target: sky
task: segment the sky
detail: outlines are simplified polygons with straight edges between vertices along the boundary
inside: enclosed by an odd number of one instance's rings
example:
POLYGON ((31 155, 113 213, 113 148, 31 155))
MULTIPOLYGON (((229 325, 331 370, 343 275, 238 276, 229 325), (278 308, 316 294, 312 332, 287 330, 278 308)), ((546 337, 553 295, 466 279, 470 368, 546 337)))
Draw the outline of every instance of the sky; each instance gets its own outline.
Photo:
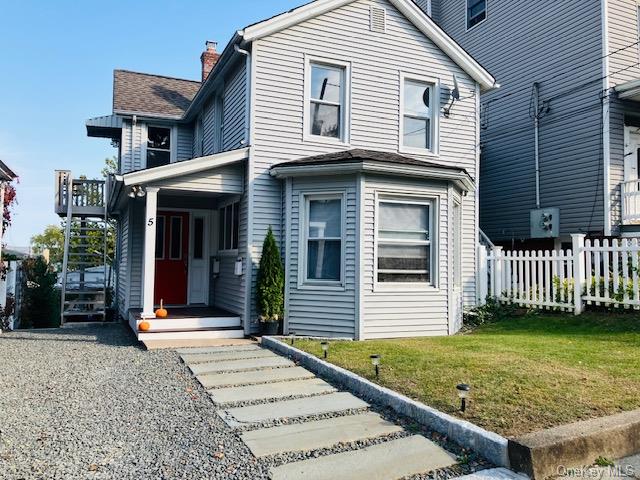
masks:
POLYGON ((13 224, 5 234, 4 243, 11 246, 28 246, 32 236, 44 230, 46 225, 60 223, 54 212, 54 169, 71 170, 76 177, 82 174, 97 179, 105 158, 117 154, 108 139, 86 137, 85 119, 111 114, 113 70, 119 68, 200 80, 200 56, 206 40, 218 41, 221 52, 235 31, 247 25, 302 4, 306 0, 150 0, 97 2, 65 0, 0 0, 2 23, 0 30, 0 158, 20 176, 17 188, 18 205, 14 207, 13 224))

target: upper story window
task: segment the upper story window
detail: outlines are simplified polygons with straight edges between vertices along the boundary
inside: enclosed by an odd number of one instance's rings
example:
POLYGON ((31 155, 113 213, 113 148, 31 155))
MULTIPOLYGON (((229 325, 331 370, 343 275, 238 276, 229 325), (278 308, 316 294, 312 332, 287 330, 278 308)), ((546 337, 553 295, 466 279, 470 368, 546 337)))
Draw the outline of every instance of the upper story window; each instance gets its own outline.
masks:
POLYGON ((467 0, 467 29, 469 29, 485 20, 487 17, 487 0, 467 0))
POLYGON ((402 110, 401 117, 401 151, 407 151, 417 153, 437 153, 437 135, 437 112, 436 83, 403 77, 401 99, 402 110))
POLYGON ((342 142, 346 142, 347 134, 347 112, 348 66, 311 61, 308 65, 307 92, 307 124, 304 131, 308 139, 323 140, 342 142))
POLYGON ((378 206, 377 233, 377 283, 405 283, 428 284, 433 282, 432 273, 432 222, 433 202, 428 200, 397 199, 379 199, 378 206))
POLYGON ((147 169, 163 165, 168 165, 171 161, 171 128, 166 127, 148 126, 147 131, 146 164, 147 169))
POLYGON ((343 259, 343 194, 329 194, 325 195, 305 195, 305 223, 303 229, 305 237, 304 256, 305 273, 303 278, 305 283, 332 285, 338 284, 342 281, 343 259))

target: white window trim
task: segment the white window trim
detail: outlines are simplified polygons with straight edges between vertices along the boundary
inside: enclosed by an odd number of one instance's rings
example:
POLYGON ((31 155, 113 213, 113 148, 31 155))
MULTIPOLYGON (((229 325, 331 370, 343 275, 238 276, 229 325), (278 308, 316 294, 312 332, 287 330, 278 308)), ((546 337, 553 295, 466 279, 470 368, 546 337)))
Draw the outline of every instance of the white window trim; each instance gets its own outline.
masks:
POLYGON ((321 290, 344 291, 346 287, 345 277, 346 253, 346 230, 347 226, 346 221, 346 190, 337 190, 333 191, 304 191, 299 193, 299 234, 298 257, 298 289, 305 290, 321 290), (340 199, 341 203, 341 253, 340 280, 336 281, 328 280, 311 280, 307 279, 307 269, 308 227, 307 223, 310 200, 327 200, 329 199, 340 199))
POLYGON ((440 111, 440 78, 414 74, 409 74, 400 70, 399 75, 400 103, 399 116, 398 146, 400 153, 406 153, 434 157, 439 157, 440 121, 439 123, 440 111), (432 133, 431 131, 432 144, 431 149, 424 149, 404 146, 403 142, 404 122, 404 84, 406 80, 414 81, 431 84, 432 88, 432 96, 433 100, 431 124, 432 133))
POLYGON ((141 161, 143 162, 145 170, 147 167, 147 154, 148 132, 148 127, 153 127, 166 128, 170 129, 170 164, 177 162, 177 127, 172 125, 166 125, 151 123, 146 123, 141 125, 141 161))
POLYGON ((373 288, 374 292, 395 291, 439 291, 439 233, 439 197, 431 195, 423 195, 401 192, 375 191, 374 220, 374 233, 373 288), (429 227, 430 231, 430 253, 431 277, 429 282, 378 282, 378 253, 379 239, 378 234, 380 202, 385 203, 393 203, 426 205, 430 207, 429 227))
POLYGON ((467 32, 486 22, 488 17, 489 0, 485 0, 485 18, 481 21, 470 27, 469 26, 469 11, 468 4, 469 0, 465 0, 464 5, 465 9, 465 13, 464 18, 465 23, 464 27, 466 32, 467 32))
POLYGON ((463 206, 462 197, 459 195, 454 195, 452 200, 451 223, 450 231, 456 228, 456 231, 452 247, 453 253, 451 261, 452 262, 451 269, 453 273, 452 278, 452 288, 458 291, 462 291, 463 276, 462 273, 462 263, 463 241, 462 237, 463 225, 463 206), (458 213, 459 217, 457 223, 455 216, 455 208, 458 208, 458 213))
POLYGON ((303 141, 309 143, 329 144, 333 145, 350 146, 351 102, 351 63, 327 58, 305 55, 304 101, 303 110, 303 141), (342 129, 340 138, 325 137, 317 135, 312 135, 310 131, 311 105, 311 68, 312 64, 324 65, 331 67, 344 69, 343 107, 341 113, 341 119, 342 129))
MULTIPOLYGON (((241 204, 240 200, 236 198, 219 204, 217 208, 216 213, 218 220, 217 224, 218 230, 216 234, 217 239, 219 239, 219 230, 224 229, 224 222, 220 214, 221 210, 236 203, 238 204, 237 210, 238 220, 239 224, 240 216, 241 204)), ((238 255, 238 248, 235 249, 224 249, 222 245, 218 245, 218 255, 222 257, 229 257, 238 255)), ((240 230, 238 233, 238 247, 240 243, 240 230)), ((233 220, 232 223, 233 226, 233 220)))

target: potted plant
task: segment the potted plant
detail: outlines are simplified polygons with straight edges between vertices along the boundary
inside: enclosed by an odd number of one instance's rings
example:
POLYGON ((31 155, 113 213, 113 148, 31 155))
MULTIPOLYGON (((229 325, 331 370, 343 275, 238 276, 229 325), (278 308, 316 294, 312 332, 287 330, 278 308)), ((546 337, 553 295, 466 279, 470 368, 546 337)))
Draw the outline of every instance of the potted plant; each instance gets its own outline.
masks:
POLYGON ((278 333, 279 327, 284 314, 284 271, 279 250, 274 235, 270 226, 263 244, 262 254, 257 275, 257 297, 256 302, 263 335, 274 335, 278 333))

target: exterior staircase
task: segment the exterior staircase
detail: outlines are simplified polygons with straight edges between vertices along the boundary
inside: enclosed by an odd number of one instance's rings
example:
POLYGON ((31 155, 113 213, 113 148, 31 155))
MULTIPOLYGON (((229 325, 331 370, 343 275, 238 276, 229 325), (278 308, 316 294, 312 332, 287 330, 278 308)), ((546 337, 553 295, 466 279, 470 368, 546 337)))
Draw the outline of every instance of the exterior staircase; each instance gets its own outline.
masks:
POLYGON ((61 277, 61 323, 105 321, 106 315, 108 284, 107 240, 108 230, 108 220, 105 193, 105 181, 101 180, 73 179, 70 171, 56 171, 56 200, 55 211, 62 218, 65 230, 64 256, 61 277))

